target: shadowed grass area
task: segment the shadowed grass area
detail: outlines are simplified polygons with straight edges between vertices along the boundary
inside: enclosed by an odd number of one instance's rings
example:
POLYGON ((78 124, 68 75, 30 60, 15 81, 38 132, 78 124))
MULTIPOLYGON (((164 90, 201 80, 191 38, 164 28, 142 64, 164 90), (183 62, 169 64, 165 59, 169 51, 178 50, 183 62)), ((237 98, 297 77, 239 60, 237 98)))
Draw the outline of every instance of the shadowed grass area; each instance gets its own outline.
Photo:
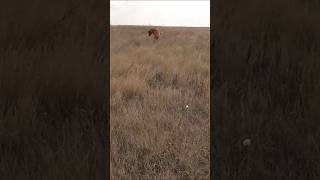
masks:
POLYGON ((128 26, 111 26, 111 102, 111 179, 209 179, 209 93, 210 82, 209 59, 209 28, 192 28, 164 27, 160 28, 162 35, 158 42, 154 42, 152 37, 148 37, 148 27, 128 26))
POLYGON ((98 61, 97 56, 106 52, 98 51, 106 33, 104 8, 106 4, 97 0, 83 3, 69 0, 20 2, 14 0, 0 6, 0 155, 0 179, 98 179, 101 174, 100 167, 102 160, 101 152, 102 146, 101 122, 104 111, 103 106, 105 102, 106 76, 106 63, 98 61))
POLYGON ((214 117, 217 121, 214 136, 217 147, 217 155, 221 158, 216 167, 217 173, 221 173, 221 179, 305 179, 319 179, 320 157, 320 138, 319 123, 320 93, 319 33, 320 27, 317 21, 320 16, 319 10, 320 4, 316 1, 282 0, 263 1, 259 0, 247 0, 243 1, 231 0, 216 1, 217 12, 213 19, 214 25, 215 37, 213 66, 215 67, 213 79, 215 106, 214 117), (246 137, 251 139, 251 146, 246 147, 241 144, 246 137))

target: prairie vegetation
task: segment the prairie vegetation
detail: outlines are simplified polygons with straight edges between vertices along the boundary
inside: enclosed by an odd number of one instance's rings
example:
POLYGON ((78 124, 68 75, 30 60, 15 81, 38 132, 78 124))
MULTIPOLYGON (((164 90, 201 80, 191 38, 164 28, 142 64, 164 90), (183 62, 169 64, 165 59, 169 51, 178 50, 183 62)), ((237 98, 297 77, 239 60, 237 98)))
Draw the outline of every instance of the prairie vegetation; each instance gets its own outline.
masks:
POLYGON ((219 179, 280 179, 285 180, 316 179, 320 179, 320 131, 319 126, 320 110, 320 39, 319 35, 320 27, 318 20, 320 16, 319 10, 320 6, 319 1, 281 0, 264 1, 260 0, 247 0, 243 1, 231 0, 220 0, 213 4, 214 8, 213 25, 214 31, 213 36, 214 42, 212 78, 213 87, 213 117, 215 123, 212 137, 216 144, 215 155, 213 159, 215 172, 219 179), (249 147, 244 147, 242 143, 248 137, 252 143, 249 147))
POLYGON ((162 34, 158 42, 154 42, 152 37, 148 37, 148 27, 140 26, 112 26, 110 36, 111 40, 110 44, 111 62, 110 72, 111 88, 110 93, 111 125, 111 179, 209 179, 209 137, 210 85, 209 40, 209 28, 165 27, 159 27, 162 34))
POLYGON ((44 0, 27 1, 23 2, 12 0, 0 5, 0 121, 0 179, 33 179, 98 179, 101 174, 101 163, 104 159, 102 155, 102 136, 101 132, 103 116, 106 116, 104 106, 106 94, 107 64, 98 60, 97 56, 107 52, 99 47, 106 42, 105 10, 107 4, 95 1, 81 3, 63 0, 52 1, 44 0))

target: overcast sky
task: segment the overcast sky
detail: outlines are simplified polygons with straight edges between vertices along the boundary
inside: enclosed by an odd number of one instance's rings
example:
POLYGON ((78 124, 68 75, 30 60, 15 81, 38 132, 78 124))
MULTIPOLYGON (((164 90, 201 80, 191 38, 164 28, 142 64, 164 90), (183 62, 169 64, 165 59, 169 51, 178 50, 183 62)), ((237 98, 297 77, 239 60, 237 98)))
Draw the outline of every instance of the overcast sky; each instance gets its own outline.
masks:
POLYGON ((126 0, 128 1, 120 0, 111 0, 110 5, 110 25, 143 25, 166 26, 180 26, 203 27, 210 27, 210 1, 206 0, 199 1, 162 1, 158 0, 140 1, 126 0))

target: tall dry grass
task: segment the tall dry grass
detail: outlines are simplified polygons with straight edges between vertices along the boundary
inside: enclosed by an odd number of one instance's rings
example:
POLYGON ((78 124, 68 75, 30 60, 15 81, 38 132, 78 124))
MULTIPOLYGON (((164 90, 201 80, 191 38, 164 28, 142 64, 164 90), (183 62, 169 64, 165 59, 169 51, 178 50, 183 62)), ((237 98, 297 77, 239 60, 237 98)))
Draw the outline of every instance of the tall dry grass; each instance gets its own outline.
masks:
POLYGON ((320 175, 320 136, 319 123, 320 93, 319 32, 320 28, 318 20, 320 16, 319 10, 320 6, 319 1, 281 0, 272 0, 268 1, 256 0, 239 1, 235 0, 225 0, 215 2, 216 11, 213 19, 214 29, 213 76, 213 89, 214 109, 213 114, 216 127, 213 131, 213 138, 216 145, 214 160, 217 178, 226 179, 300 179, 319 179, 320 175), (242 142, 246 138, 252 139, 252 145, 248 147, 243 147, 242 142))
POLYGON ((106 91, 106 62, 101 62, 97 60, 98 53, 106 53, 105 50, 97 52, 104 38, 106 44, 106 17, 105 13, 106 3, 99 1, 81 2, 68 0, 46 1, 39 0, 24 2, 14 0, 1 3, 0 10, 0 152, 0 179, 97 179, 101 176, 102 144, 101 123, 103 119, 106 91))
POLYGON ((111 41, 111 70, 110 74, 111 82, 110 100, 111 116, 111 179, 209 179, 209 102, 210 87, 209 54, 209 28, 190 28, 164 27, 160 28, 162 35, 157 43, 147 35, 148 27, 128 26, 111 26, 111 41))

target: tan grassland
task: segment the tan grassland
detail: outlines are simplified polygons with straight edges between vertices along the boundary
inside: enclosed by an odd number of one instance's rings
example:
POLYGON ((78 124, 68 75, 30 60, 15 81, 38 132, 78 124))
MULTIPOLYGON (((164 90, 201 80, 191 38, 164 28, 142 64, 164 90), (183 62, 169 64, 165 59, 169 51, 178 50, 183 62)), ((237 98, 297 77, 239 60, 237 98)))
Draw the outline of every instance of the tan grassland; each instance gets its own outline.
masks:
POLYGON ((111 68, 110 73, 111 88, 110 93, 111 123, 111 179, 209 179, 209 140, 210 87, 209 28, 165 27, 159 27, 162 34, 159 41, 155 42, 147 33, 149 27, 127 26, 111 26, 110 37, 111 68))

